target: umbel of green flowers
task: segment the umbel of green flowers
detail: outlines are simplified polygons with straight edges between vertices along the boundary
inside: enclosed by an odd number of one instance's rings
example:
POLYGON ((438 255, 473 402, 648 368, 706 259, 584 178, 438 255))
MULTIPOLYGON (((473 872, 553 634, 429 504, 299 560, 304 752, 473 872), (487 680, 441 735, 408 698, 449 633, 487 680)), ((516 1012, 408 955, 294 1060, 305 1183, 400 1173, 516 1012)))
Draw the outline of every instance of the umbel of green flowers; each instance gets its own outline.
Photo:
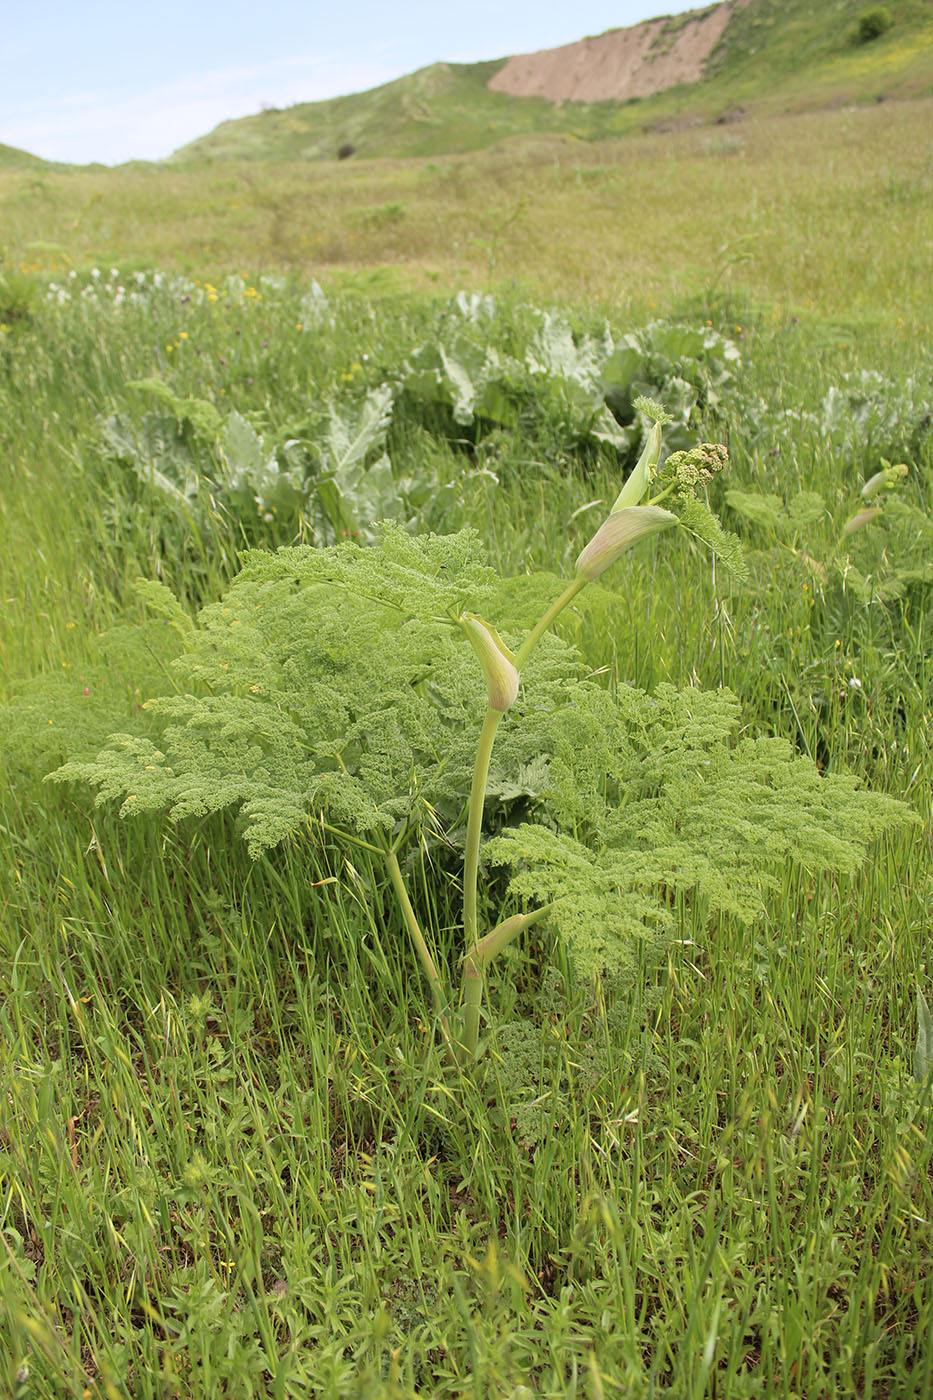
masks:
POLYGON ((744 568, 738 541, 724 532, 703 496, 703 485, 727 464, 724 448, 708 444, 661 459, 664 410, 642 399, 638 406, 650 421, 645 451, 564 583, 546 574, 517 587, 489 567, 476 533, 414 536, 387 524, 376 545, 252 551, 226 594, 191 623, 167 590, 146 585, 147 600, 175 624, 179 639, 173 693, 148 701, 135 733, 114 734, 96 758, 70 761, 53 777, 91 781, 101 801, 120 800, 123 815, 164 812, 173 822, 234 808, 252 854, 301 838, 363 848, 383 869, 434 1002, 437 1026, 451 1057, 464 1065, 479 1052, 485 973, 500 951, 537 921, 561 940, 583 973, 632 968, 646 944, 661 948, 669 935, 670 893, 701 894, 706 909, 753 918, 788 859, 812 870, 853 870, 882 828, 911 818, 905 808, 841 775, 825 777, 781 739, 740 737, 739 703, 728 691, 608 689, 587 675, 581 656, 551 631, 555 619, 596 579, 606 579, 624 552, 662 533, 685 530, 704 541, 735 572, 744 568), (456 852, 462 864, 462 940, 455 966, 445 966, 424 913, 440 903, 423 884, 432 845, 443 862, 456 852), (481 865, 507 876, 479 883, 481 865), (525 820, 515 822, 516 795, 525 820))

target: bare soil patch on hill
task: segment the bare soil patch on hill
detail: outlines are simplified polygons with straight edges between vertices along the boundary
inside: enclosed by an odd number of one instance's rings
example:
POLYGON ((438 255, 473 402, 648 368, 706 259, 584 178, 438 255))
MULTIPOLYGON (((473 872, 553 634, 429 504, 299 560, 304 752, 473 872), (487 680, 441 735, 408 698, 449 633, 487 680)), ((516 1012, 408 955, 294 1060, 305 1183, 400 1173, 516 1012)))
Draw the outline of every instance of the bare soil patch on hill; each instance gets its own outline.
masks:
POLYGON ((704 9, 672 17, 655 19, 555 48, 509 58, 488 84, 491 89, 522 97, 543 97, 557 104, 566 101, 591 102, 649 97, 677 84, 695 82, 702 77, 705 65, 724 32, 738 0, 725 0, 704 9))

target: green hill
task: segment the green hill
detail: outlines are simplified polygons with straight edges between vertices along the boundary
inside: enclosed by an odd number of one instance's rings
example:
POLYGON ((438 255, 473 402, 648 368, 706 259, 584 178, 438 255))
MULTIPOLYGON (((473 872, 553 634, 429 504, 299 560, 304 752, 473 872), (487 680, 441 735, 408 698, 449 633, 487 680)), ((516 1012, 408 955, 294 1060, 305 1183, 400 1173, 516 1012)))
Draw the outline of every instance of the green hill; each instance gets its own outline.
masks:
POLYGON ((55 168, 54 164, 20 149, 0 143, 0 168, 6 169, 31 168, 41 168, 50 169, 55 168))
MULTIPOLYGON (((299 104, 227 122, 173 154, 172 163, 227 159, 268 161, 333 160, 341 151, 360 157, 426 157, 481 149, 508 138, 541 133, 589 141, 640 129, 718 120, 743 110, 771 114, 933 92, 933 9, 927 0, 893 0, 885 7, 894 23, 872 42, 858 42, 859 19, 869 7, 861 0, 751 0, 734 6, 726 30, 698 82, 669 87, 649 97, 619 101, 553 103, 541 97, 518 97, 490 90, 487 84, 507 59, 464 65, 438 63, 369 91, 320 102, 299 104)), ((688 22, 690 15, 677 15, 666 20, 660 46, 688 22)))

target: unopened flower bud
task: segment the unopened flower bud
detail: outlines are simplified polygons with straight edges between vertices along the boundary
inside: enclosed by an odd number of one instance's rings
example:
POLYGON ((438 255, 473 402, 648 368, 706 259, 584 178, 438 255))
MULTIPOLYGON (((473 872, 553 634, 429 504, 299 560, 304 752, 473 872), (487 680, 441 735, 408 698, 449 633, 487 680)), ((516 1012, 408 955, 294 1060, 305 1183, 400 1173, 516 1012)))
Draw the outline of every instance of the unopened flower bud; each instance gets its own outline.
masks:
POLYGON ((519 687, 519 675, 514 664, 515 656, 505 645, 495 628, 476 615, 464 612, 459 620, 464 628, 483 669, 487 682, 489 708, 501 712, 507 711, 515 701, 519 687))
POLYGON ((645 447, 635 467, 626 481, 615 502, 610 513, 614 514, 628 507, 638 506, 644 498, 658 465, 662 438, 662 424, 656 421, 649 430, 645 447))
POLYGON ((576 560, 577 575, 591 581, 599 577, 628 547, 644 537, 658 532, 677 522, 678 516, 658 506, 647 505, 625 507, 610 514, 576 560))
POLYGON ((904 463, 893 465, 882 459, 884 463, 883 469, 871 477, 862 487, 861 495, 864 500, 868 500, 872 498, 884 489, 893 489, 906 479, 909 473, 909 467, 904 463))
POLYGON ((881 507, 873 507, 858 512, 847 521, 843 529, 843 538, 848 538, 883 513, 881 507))

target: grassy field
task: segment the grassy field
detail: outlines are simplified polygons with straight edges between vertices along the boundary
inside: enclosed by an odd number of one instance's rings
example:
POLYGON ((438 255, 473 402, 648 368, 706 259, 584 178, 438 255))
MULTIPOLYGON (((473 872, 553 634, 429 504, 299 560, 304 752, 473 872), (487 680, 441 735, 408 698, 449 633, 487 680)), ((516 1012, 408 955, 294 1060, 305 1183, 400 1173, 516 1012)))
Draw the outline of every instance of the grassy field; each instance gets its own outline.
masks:
POLYGON ((927 99, 645 136, 598 144, 539 141, 443 160, 270 166, 238 164, 179 170, 169 167, 52 173, 0 170, 0 242, 11 270, 161 265, 215 277, 224 271, 286 269, 376 292, 512 283, 532 295, 596 304, 621 317, 679 306, 713 286, 725 290, 740 256, 740 280, 764 310, 827 314, 857 331, 865 318, 927 334, 932 320, 927 223, 933 192, 929 131, 932 101, 927 99))
MULTIPOLYGON (((913 1075, 918 989, 930 996, 931 851, 929 533, 933 462, 930 428, 929 101, 921 100, 582 146, 560 141, 438 160, 359 165, 0 173, 1 669, 5 784, 0 815, 0 1233, 0 1392, 19 1397, 433 1396, 926 1397, 933 1388, 931 1088, 913 1075), (62 758, 135 721, 141 701, 166 689, 165 650, 145 631, 136 578, 162 579, 190 611, 221 596, 244 543, 285 544, 308 530, 273 512, 238 514, 214 486, 179 499, 112 446, 116 428, 155 431, 165 403, 128 383, 156 377, 176 396, 242 414, 270 452, 320 440, 330 404, 355 405, 388 382, 396 398, 385 450, 420 527, 475 527, 502 574, 567 573, 633 458, 592 435, 565 381, 522 379, 515 412, 458 423, 446 404, 419 401, 411 366, 452 333, 458 287, 493 289, 489 344, 522 365, 541 328, 529 301, 567 318, 579 348, 668 320, 699 327, 736 352, 718 389, 685 359, 646 358, 644 375, 671 404, 698 373, 686 427, 730 447, 731 469, 713 501, 748 549, 752 581, 735 583, 689 542, 660 536, 615 565, 600 605, 565 616, 560 628, 611 690, 671 684, 735 690, 749 733, 781 734, 821 765, 907 802, 922 821, 884 836, 857 873, 822 878, 788 864, 756 921, 711 914, 702 899, 681 899, 665 957, 626 983, 582 979, 543 922, 522 937, 489 978, 486 1056, 470 1073, 446 1065, 402 922, 367 854, 306 835, 250 861, 230 813, 172 824, 96 806, 87 786, 41 781, 62 758), (903 528, 839 536, 882 460, 908 465, 903 528), (727 491, 822 499, 805 528, 754 523, 727 491)), ((418 912, 451 962, 459 889, 441 861, 418 912)), ((162 471, 209 471, 212 459, 188 427, 166 425, 162 471)))

